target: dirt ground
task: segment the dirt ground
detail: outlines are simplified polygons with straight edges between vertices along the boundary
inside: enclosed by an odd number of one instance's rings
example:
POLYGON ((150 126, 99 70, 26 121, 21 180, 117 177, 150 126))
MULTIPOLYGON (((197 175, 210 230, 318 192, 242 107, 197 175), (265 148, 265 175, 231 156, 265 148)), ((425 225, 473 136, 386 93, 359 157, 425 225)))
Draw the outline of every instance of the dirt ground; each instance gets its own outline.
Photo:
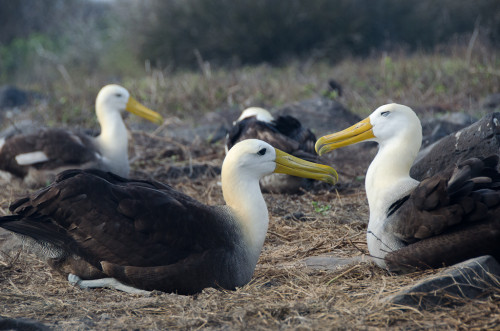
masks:
MULTIPOLYGON (((341 177, 341 182, 337 187, 318 186, 314 190, 297 195, 265 194, 270 216, 269 231, 252 282, 234 291, 226 291, 210 288, 197 295, 185 296, 156 292, 150 297, 136 296, 109 289, 84 290, 71 286, 63 276, 52 270, 34 255, 19 248, 10 249, 0 245, 0 316, 14 318, 26 318, 38 321, 55 329, 85 330, 92 329, 183 329, 266 330, 289 329, 301 330, 340 329, 500 329, 500 291, 497 287, 476 300, 451 299, 452 303, 420 311, 411 307, 404 307, 383 303, 382 299, 406 286, 438 271, 425 271, 404 275, 392 275, 368 262, 361 261, 331 270, 317 270, 306 267, 303 258, 326 255, 346 258, 367 255, 365 233, 368 217, 368 208, 362 181, 366 160, 357 164, 355 159, 342 158, 337 155, 339 162, 334 164, 341 177)), ((131 156, 134 177, 154 178, 167 183, 207 204, 223 204, 218 173, 224 154, 222 145, 209 145, 199 141, 189 145, 137 132, 134 136, 135 147, 131 156)), ((8 206, 11 201, 28 190, 4 182, 1 194, 0 214, 8 214, 8 206)))

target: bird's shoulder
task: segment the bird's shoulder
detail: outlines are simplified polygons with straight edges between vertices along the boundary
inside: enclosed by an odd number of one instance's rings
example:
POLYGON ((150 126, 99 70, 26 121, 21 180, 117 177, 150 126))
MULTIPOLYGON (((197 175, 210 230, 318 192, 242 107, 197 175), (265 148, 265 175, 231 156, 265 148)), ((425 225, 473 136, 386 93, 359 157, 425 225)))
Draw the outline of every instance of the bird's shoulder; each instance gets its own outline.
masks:
POLYGON ((499 158, 497 154, 484 158, 471 158, 460 162, 455 166, 450 167, 435 175, 423 180, 410 194, 400 198, 391 205, 387 212, 388 219, 387 228, 405 241, 410 242, 435 236, 459 226, 470 224, 487 220, 500 211, 500 174, 497 169, 499 158))

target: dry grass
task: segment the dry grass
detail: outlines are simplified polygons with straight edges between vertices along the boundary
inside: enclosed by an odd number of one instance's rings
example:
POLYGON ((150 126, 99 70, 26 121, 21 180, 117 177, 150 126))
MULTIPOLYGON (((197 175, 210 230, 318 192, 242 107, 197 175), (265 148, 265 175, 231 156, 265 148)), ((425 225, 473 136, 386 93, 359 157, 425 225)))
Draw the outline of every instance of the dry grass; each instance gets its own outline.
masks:
MULTIPOLYGON (((147 68, 134 78, 124 77, 117 82, 128 88, 137 99, 166 117, 173 116, 196 122, 206 113, 230 108, 243 109, 250 106, 263 106, 273 109, 289 103, 321 95, 337 98, 351 110, 363 116, 367 115, 378 106, 392 101, 406 104, 415 108, 434 106, 441 112, 463 111, 476 116, 483 115, 480 106, 482 99, 491 93, 500 93, 500 57, 497 50, 486 46, 479 40, 473 40, 469 47, 469 41, 449 45, 432 53, 420 53, 408 54, 404 51, 387 54, 375 54, 367 58, 348 58, 334 65, 312 60, 305 62, 292 62, 286 67, 273 67, 266 65, 238 68, 233 70, 204 67, 197 72, 177 72, 147 68), (340 98, 328 91, 328 79, 334 79, 342 85, 344 95, 340 98)), ((48 103, 41 105, 39 110, 30 114, 42 123, 52 125, 77 125, 87 127, 95 126, 94 105, 95 96, 101 87, 114 81, 97 73, 71 77, 73 84, 68 84, 63 79, 40 86, 34 81, 31 88, 50 95, 48 103)))
MULTIPOLYGON (((361 256, 367 253, 365 234, 368 211, 364 190, 354 187, 339 191, 333 189, 308 192, 298 195, 265 194, 270 214, 270 226, 264 247, 252 281, 236 291, 208 289, 197 295, 191 296, 157 293, 150 297, 135 296, 108 289, 83 290, 70 286, 63 276, 52 270, 43 262, 30 253, 18 250, 3 253, 0 257, 0 316, 31 318, 48 324, 57 329, 249 329, 261 330, 282 329, 369 329, 389 327, 407 329, 490 329, 500 327, 500 291, 496 289, 484 300, 457 300, 457 306, 443 306, 424 311, 383 304, 381 299, 436 271, 419 272, 407 275, 391 275, 370 263, 362 262, 340 267, 336 270, 316 270, 305 267, 303 258, 320 255, 333 255, 339 257, 361 256)), ((164 138, 136 133, 144 139, 136 139, 136 158, 133 167, 138 175, 155 173, 160 164, 175 166, 187 166, 185 161, 172 162, 172 157, 149 159, 150 154, 161 149, 164 138)), ((223 202, 217 176, 200 173, 196 179, 174 178, 171 182, 175 187, 206 203, 215 204, 223 202)), ((205 147, 206 154, 191 159, 191 166, 204 162, 207 155, 212 156, 211 162, 220 163, 223 157, 223 151, 215 151, 212 146, 198 146, 189 149, 192 154, 197 155, 196 148, 205 147)), ((25 191, 7 184, 2 194, 2 215, 7 212, 5 208, 12 199, 25 191)), ((166 176, 159 171, 158 177, 166 176)))

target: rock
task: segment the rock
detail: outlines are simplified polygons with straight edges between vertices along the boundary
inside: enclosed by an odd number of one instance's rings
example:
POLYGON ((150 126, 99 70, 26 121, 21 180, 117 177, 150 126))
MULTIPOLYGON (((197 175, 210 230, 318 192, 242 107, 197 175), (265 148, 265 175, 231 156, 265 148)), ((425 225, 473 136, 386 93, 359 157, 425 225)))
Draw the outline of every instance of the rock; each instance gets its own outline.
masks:
POLYGON ((0 330, 14 330, 39 331, 50 330, 49 327, 39 322, 27 319, 21 318, 8 318, 0 316, 0 330))
POLYGON ((497 93, 489 95, 483 100, 482 104, 482 108, 490 112, 500 110, 500 93, 497 93))
POLYGON ((496 259, 488 255, 471 259, 452 266, 447 268, 435 275, 425 278, 414 285, 408 286, 397 293, 389 296, 382 299, 383 302, 388 302, 399 305, 410 306, 425 309, 437 305, 459 304, 462 298, 475 299, 479 299, 487 295, 494 288, 499 286, 500 278, 500 265, 496 259))
POLYGON ((357 263, 367 261, 367 258, 364 256, 357 256, 348 258, 344 258, 332 256, 316 256, 310 257, 304 259, 303 261, 308 268, 324 270, 336 270, 343 266, 357 263))
POLYGON ((240 111, 235 107, 211 112, 205 114, 199 118, 192 121, 182 121, 175 118, 171 118, 170 123, 156 133, 177 141, 192 141, 195 137, 199 137, 202 141, 210 143, 216 143, 224 140, 225 137, 234 120, 238 118, 240 111))
POLYGON ((323 135, 342 130, 356 123, 362 119, 348 110, 339 102, 329 99, 321 97, 315 98, 290 104, 278 110, 273 116, 286 115, 290 115, 297 118, 303 126, 312 130, 318 138, 323 135))
POLYGON ((462 113, 449 113, 445 115, 438 118, 428 118, 421 121, 423 138, 422 141, 422 147, 426 147, 446 136, 457 131, 466 127, 476 122, 476 119, 466 114, 462 113))
POLYGON ((22 120, 20 121, 15 123, 6 128, 1 131, 0 132, 0 138, 2 138, 6 139, 15 135, 22 134, 30 134, 35 133, 40 130, 43 126, 30 120, 22 120))
POLYGON ((342 95, 342 87, 340 83, 333 79, 329 79, 328 82, 328 93, 335 92, 338 97, 341 97, 342 95))
POLYGON ((475 123, 453 134, 451 134, 439 140, 421 151, 418 156, 411 169, 410 174, 412 177, 418 180, 431 176, 453 164, 470 157, 485 157, 494 154, 500 154, 500 113, 490 113, 475 123))
POLYGON ((0 88, 0 109, 14 108, 26 105, 29 101, 29 93, 13 86, 5 85, 0 88))

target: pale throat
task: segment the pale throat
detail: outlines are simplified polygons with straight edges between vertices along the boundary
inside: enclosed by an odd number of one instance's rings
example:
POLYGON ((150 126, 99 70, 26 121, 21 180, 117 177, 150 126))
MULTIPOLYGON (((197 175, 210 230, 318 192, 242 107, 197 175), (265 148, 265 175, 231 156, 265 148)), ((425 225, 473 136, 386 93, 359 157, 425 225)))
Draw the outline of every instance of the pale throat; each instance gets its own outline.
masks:
POLYGON ((100 147, 102 154, 107 158, 118 161, 128 160, 128 143, 127 130, 119 112, 107 112, 103 114, 98 114, 98 119, 101 126, 101 134, 96 139, 100 147))
POLYGON ((417 186, 418 182, 410 177, 409 172, 420 147, 421 142, 421 138, 406 139, 399 137, 394 138, 380 144, 378 153, 370 165, 366 175, 365 186, 370 209, 370 218, 376 214, 385 213, 388 207, 394 202, 410 192, 413 188, 417 186))
POLYGON ((251 178, 245 174, 238 174, 238 172, 223 168, 222 175, 222 187, 224 199, 236 218, 236 220, 242 228, 245 239, 256 255, 259 254, 265 239, 268 227, 269 218, 266 204, 261 192, 258 179, 251 178))

